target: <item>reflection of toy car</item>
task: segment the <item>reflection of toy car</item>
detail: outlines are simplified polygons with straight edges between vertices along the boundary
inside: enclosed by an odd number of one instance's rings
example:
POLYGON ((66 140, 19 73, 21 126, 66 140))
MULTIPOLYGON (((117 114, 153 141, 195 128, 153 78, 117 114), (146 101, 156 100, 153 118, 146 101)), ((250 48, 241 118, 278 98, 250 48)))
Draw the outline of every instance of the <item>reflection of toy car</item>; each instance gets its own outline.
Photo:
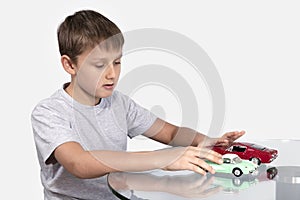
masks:
POLYGON ((260 165, 257 170, 257 175, 253 174, 253 177, 257 178, 259 181, 260 182, 273 180, 277 175, 278 173, 278 169, 275 167, 274 166, 260 165))
POLYGON ((267 174, 267 178, 273 180, 271 179, 275 179, 274 178, 277 174, 278 173, 278 169, 276 167, 272 167, 270 168, 269 168, 266 170, 267 174))
POLYGON ((278 151, 274 149, 270 149, 266 147, 251 143, 243 142, 235 142, 228 148, 219 147, 217 146, 213 147, 213 150, 221 154, 232 153, 237 154, 240 158, 252 161, 257 164, 259 165, 262 163, 269 163, 276 159, 278 155, 278 151))
POLYGON ((224 192, 233 193, 237 193, 242 190, 245 190, 258 183, 259 181, 255 178, 248 180, 241 178, 234 177, 234 178, 225 177, 221 177, 215 176, 213 184, 217 186, 221 186, 222 187, 224 192))
POLYGON ((257 165, 256 165, 252 162, 246 160, 242 160, 238 155, 234 154, 225 154, 222 156, 223 160, 223 164, 218 164, 208 161, 207 161, 214 169, 217 173, 232 173, 237 177, 241 176, 243 174, 247 174, 252 173, 257 170, 257 165))

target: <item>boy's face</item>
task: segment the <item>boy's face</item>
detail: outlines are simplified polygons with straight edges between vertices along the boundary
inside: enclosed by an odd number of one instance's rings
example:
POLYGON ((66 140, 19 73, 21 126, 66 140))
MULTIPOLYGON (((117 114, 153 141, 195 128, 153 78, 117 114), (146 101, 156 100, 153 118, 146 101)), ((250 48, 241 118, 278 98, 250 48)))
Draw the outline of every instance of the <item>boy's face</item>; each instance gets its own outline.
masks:
POLYGON ((112 95, 113 90, 116 86, 119 78, 121 66, 122 49, 113 50, 106 50, 97 45, 93 50, 85 52, 78 57, 77 67, 77 71, 74 83, 74 88, 73 94, 83 102, 93 102, 98 103, 100 99, 112 95))

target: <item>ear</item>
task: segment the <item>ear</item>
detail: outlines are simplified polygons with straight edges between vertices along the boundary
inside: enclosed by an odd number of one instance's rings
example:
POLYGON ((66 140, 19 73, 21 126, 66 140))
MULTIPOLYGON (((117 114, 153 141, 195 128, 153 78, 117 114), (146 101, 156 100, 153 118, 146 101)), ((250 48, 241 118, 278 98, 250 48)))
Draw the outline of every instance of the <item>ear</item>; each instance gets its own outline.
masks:
POLYGON ((76 75, 76 67, 72 62, 69 56, 65 55, 62 55, 61 58, 61 63, 65 71, 71 75, 76 75))

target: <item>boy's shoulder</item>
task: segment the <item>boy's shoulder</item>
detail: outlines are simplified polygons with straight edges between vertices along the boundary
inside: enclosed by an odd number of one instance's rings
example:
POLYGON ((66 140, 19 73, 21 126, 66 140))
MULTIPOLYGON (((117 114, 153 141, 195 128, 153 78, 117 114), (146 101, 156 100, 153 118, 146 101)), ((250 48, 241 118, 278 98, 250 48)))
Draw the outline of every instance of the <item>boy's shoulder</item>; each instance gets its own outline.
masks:
POLYGON ((62 108, 66 107, 66 106, 68 103, 67 99, 63 97, 62 90, 64 89, 60 89, 56 91, 53 94, 48 97, 41 100, 37 103, 32 112, 33 113, 38 110, 62 110, 62 108))
POLYGON ((127 99, 130 97, 128 96, 125 94, 124 94, 121 92, 117 90, 114 90, 112 94, 113 95, 108 98, 117 99, 119 98, 123 99, 127 99))
POLYGON ((118 103, 122 102, 126 104, 132 101, 131 97, 126 94, 122 93, 121 91, 115 90, 114 89, 112 96, 108 97, 112 100, 109 100, 113 102, 118 102, 118 103))

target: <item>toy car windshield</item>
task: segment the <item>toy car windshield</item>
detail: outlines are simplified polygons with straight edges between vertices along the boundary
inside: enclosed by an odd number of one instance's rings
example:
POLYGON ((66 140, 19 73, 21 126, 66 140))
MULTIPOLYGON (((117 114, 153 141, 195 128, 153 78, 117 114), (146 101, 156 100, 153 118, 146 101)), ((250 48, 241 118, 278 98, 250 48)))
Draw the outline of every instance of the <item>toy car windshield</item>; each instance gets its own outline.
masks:
POLYGON ((237 157, 233 158, 233 163, 241 163, 242 161, 240 157, 237 157))
POLYGON ((255 144, 251 144, 252 147, 256 149, 263 150, 265 149, 265 147, 255 144))

